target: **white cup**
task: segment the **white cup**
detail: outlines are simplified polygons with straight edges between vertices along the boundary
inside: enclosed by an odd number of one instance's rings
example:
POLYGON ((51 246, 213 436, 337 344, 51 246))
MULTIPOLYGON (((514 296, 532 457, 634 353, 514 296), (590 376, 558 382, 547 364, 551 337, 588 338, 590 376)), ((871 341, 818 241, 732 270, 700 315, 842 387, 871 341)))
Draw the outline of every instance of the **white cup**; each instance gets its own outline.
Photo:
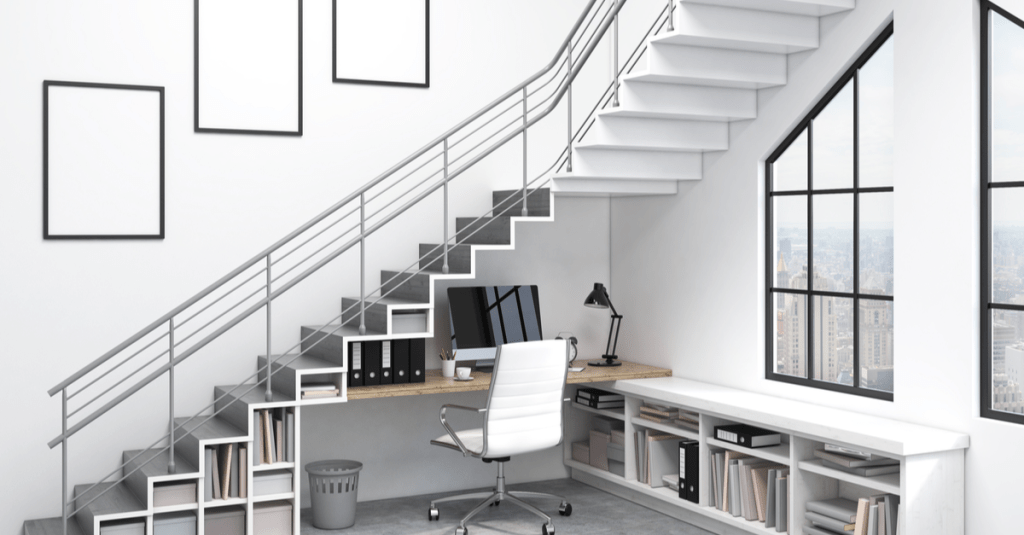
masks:
POLYGON ((456 362, 453 360, 443 360, 441 368, 443 377, 449 378, 454 376, 456 362))
POLYGON ((471 367, 457 367, 456 370, 456 374, 459 379, 466 380, 470 378, 471 374, 471 367))

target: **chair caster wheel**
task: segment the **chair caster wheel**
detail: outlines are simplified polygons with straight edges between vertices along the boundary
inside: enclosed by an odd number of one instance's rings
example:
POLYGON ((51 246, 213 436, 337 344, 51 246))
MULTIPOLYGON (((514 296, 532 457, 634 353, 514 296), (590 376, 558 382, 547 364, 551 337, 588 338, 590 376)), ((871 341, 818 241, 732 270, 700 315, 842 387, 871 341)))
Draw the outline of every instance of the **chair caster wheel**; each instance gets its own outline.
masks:
POLYGON ((555 528, 553 524, 549 523, 542 525, 542 535, 555 535, 555 528))
POLYGON ((464 528, 460 527, 455 529, 455 535, 469 535, 469 533, 468 528, 464 528))
POLYGON ((572 514, 572 507, 570 503, 563 502, 559 507, 559 515, 567 517, 572 514))
POLYGON ((429 508, 428 515, 428 521, 435 521, 439 520, 439 512, 437 508, 432 506, 429 508))

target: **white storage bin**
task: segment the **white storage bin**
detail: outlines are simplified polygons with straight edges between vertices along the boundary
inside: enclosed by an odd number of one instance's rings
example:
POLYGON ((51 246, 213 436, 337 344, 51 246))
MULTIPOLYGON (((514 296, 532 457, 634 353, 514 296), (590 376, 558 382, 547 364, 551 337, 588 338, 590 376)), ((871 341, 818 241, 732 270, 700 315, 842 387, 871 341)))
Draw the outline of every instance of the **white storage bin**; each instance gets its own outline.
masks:
POLYGON ((238 507, 228 507, 226 508, 220 508, 206 509, 204 515, 204 529, 206 535, 244 535, 245 529, 245 512, 244 508, 238 507))
POLYGON ((253 523, 254 535, 291 535, 292 531, 292 504, 288 502, 276 501, 272 502, 258 503, 253 505, 253 523))
POLYGON ((179 482, 158 484, 154 485, 153 494, 153 507, 163 507, 197 503, 197 481, 189 481, 187 482, 179 482))
POLYGON ((146 523, 144 519, 133 519, 129 520, 102 522, 100 525, 100 535, 145 535, 145 525, 146 523))
POLYGON ((193 510, 155 515, 153 519, 154 535, 196 535, 197 531, 197 515, 193 510))
POLYGON ((263 496, 267 495, 291 493, 293 491, 292 480, 292 472, 288 470, 260 472, 253 475, 253 496, 263 496))

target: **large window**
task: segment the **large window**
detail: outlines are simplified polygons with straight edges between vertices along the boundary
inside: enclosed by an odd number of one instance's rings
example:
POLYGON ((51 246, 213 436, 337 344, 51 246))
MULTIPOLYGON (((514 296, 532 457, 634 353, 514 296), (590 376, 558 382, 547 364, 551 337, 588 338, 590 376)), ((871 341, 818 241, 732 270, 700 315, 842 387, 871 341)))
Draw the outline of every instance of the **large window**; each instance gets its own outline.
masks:
POLYGON ((893 400, 893 246, 893 27, 891 23, 766 161, 766 291, 766 378, 888 400, 893 400))
POLYGON ((1024 380, 1024 244, 1024 21, 988 2, 983 2, 981 96, 981 184, 982 316, 981 337, 982 341, 981 406, 982 416, 1024 424, 1024 396, 1021 391, 1024 380))

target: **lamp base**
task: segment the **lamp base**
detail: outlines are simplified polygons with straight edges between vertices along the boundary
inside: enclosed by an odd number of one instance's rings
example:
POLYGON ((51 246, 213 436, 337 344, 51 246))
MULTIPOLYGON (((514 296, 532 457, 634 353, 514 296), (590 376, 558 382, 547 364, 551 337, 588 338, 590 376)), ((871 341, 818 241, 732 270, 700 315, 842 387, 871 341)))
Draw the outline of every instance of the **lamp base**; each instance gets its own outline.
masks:
POLYGON ((604 355, 603 358, 606 359, 602 362, 598 361, 594 361, 587 363, 591 366, 602 367, 615 367, 620 366, 623 364, 617 360, 618 356, 612 356, 604 355))

